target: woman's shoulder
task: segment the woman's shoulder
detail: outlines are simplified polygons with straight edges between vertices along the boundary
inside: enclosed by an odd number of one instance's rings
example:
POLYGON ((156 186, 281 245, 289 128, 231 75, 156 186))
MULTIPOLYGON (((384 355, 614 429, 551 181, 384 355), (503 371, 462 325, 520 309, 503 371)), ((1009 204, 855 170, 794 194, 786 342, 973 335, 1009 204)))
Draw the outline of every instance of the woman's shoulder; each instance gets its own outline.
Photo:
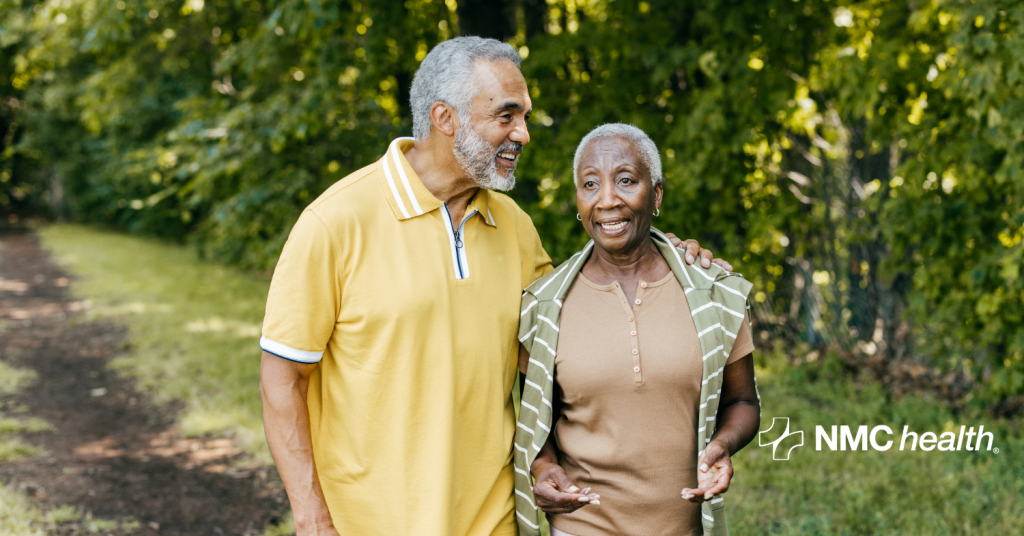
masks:
POLYGON ((561 301, 568 290, 569 285, 579 272, 583 263, 593 244, 588 242, 588 245, 573 255, 547 274, 539 278, 527 287, 524 292, 524 303, 529 299, 541 301, 561 301))

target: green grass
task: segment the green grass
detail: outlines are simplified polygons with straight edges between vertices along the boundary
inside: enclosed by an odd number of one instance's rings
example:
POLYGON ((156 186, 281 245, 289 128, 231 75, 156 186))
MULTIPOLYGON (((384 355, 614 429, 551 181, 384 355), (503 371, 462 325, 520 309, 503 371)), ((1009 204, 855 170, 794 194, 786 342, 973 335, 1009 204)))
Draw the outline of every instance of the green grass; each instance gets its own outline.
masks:
MULTIPOLYGON (((806 535, 885 535, 1024 534, 1024 509, 1019 508, 1018 498, 1024 495, 1024 436, 1020 420, 998 421, 971 407, 956 413, 937 402, 913 395, 893 400, 879 383, 850 378, 833 358, 796 367, 789 364, 782 351, 758 352, 758 375, 763 407, 762 430, 776 417, 790 417, 793 430, 804 430, 804 446, 795 450, 790 461, 772 461, 771 448, 759 448, 756 440, 733 459, 737 477, 727 497, 729 525, 733 534, 806 535), (952 430, 962 424, 992 430, 999 453, 898 451, 899 434, 906 423, 915 432, 952 430), (887 452, 815 452, 814 426, 887 424, 896 432, 896 446, 887 452)), ((53 226, 41 231, 45 246, 53 250, 59 262, 77 274, 71 291, 90 302, 89 317, 112 317, 130 328, 130 345, 114 365, 162 400, 180 399, 185 404, 182 418, 186 434, 233 432, 264 463, 270 463, 262 437, 257 387, 259 352, 257 341, 268 283, 236 271, 199 262, 190 249, 77 226, 53 226)))
POLYGON ((32 370, 14 367, 0 360, 0 462, 12 460, 26 456, 34 456, 42 453, 41 449, 25 442, 18 435, 23 432, 32 432, 52 429, 51 425, 40 419, 24 416, 26 408, 14 406, 8 401, 8 397, 29 386, 36 380, 36 374, 32 370))
POLYGON ((130 518, 119 520, 111 520, 94 518, 91 513, 83 512, 69 506, 46 508, 39 506, 9 486, 0 486, 0 536, 43 536, 57 532, 61 534, 102 534, 116 530, 129 532, 141 527, 138 522, 130 518))
POLYGON ((756 439, 735 457, 736 485, 727 495, 730 526, 735 534, 824 535, 894 534, 909 535, 986 534, 1024 534, 1024 510, 1018 504, 1024 493, 1024 442, 1020 420, 999 421, 970 406, 958 413, 918 395, 893 399, 878 382, 852 380, 834 358, 793 368, 780 352, 768 352, 759 358, 758 374, 763 408, 762 431, 771 425, 773 417, 790 417, 792 430, 804 430, 804 446, 794 450, 790 461, 773 461, 770 448, 758 448, 756 439), (916 433, 958 431, 961 424, 994 432, 994 446, 1001 452, 954 452, 898 450, 904 425, 916 433), (830 451, 823 441, 822 451, 815 451, 815 426, 845 425, 888 425, 894 432, 894 445, 887 451, 830 451))
POLYGON ((74 273, 72 292, 86 301, 85 319, 108 318, 127 326, 131 335, 123 355, 113 361, 113 366, 161 401, 179 400, 185 403, 180 422, 185 435, 224 434, 234 435, 241 446, 263 463, 271 463, 262 432, 260 399, 258 394, 259 334, 269 282, 226 268, 198 261, 193 249, 77 226, 51 226, 40 231, 44 246, 53 252, 57 263, 74 273))

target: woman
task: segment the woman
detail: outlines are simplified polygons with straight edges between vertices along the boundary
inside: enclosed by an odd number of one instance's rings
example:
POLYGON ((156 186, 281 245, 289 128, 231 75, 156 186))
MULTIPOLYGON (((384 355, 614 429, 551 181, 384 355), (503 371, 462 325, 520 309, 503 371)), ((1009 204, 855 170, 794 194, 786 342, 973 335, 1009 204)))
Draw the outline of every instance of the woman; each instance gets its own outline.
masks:
POLYGON ((754 381, 750 328, 744 312, 751 284, 715 266, 708 269, 687 265, 661 232, 649 227, 662 202, 661 162, 655 144, 637 127, 611 123, 594 129, 580 142, 574 161, 578 218, 592 241, 580 252, 529 287, 522 298, 520 370, 526 374, 515 447, 517 515, 522 535, 539 535, 538 509, 548 513, 553 536, 727 534, 722 494, 728 489, 733 470, 729 458, 750 441, 759 427, 759 404, 754 381))

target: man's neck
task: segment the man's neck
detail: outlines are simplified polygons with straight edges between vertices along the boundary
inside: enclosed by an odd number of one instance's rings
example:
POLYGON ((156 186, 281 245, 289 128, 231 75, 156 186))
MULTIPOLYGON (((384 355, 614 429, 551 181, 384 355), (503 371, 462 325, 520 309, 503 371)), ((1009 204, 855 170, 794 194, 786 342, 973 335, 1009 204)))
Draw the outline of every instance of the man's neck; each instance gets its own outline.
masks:
POLYGON ((455 226, 461 223, 470 201, 479 190, 477 184, 467 177, 455 157, 450 143, 445 144, 429 139, 425 141, 415 141, 412 149, 405 153, 405 157, 421 181, 430 193, 446 204, 455 226))

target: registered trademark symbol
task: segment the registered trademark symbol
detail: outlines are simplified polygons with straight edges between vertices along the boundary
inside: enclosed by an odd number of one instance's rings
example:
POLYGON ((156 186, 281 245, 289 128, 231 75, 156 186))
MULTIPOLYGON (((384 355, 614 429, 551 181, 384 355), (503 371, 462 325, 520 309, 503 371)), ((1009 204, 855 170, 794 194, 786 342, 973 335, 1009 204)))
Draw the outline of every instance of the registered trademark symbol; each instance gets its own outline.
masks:
POLYGON ((994 454, 999 454, 999 450, 998 448, 994 448, 993 451, 994 454))

